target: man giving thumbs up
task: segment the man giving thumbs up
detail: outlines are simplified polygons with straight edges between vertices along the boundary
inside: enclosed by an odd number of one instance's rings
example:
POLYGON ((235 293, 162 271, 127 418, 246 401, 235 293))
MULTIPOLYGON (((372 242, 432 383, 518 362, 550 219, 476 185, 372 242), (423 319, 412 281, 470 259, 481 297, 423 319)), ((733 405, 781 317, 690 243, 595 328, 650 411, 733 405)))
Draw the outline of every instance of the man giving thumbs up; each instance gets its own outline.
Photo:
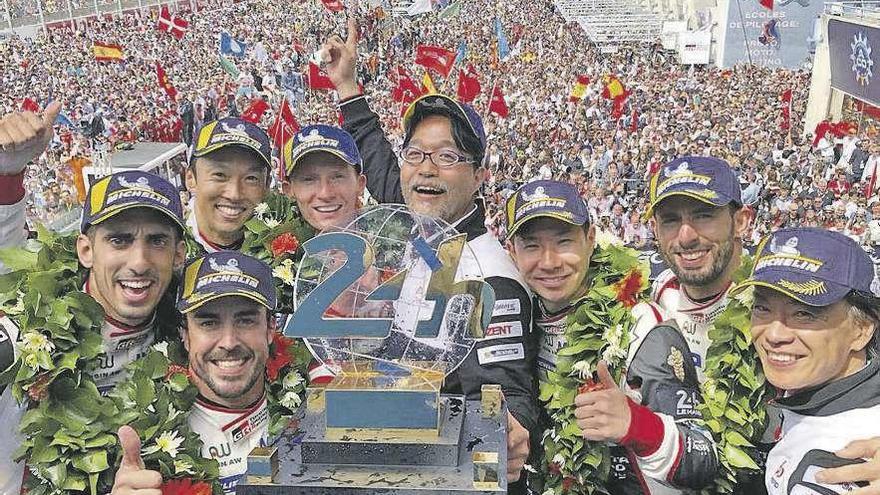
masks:
POLYGON ((161 495, 162 478, 159 472, 145 469, 144 463, 141 457, 141 443, 137 432, 131 426, 121 426, 118 431, 118 436, 123 452, 122 460, 115 479, 112 495, 161 495))

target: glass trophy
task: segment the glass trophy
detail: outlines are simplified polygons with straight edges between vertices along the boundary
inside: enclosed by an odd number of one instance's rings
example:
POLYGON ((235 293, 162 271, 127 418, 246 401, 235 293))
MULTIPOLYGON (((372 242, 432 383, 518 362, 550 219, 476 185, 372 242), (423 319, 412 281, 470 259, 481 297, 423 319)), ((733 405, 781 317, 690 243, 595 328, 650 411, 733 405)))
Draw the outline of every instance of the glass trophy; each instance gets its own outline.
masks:
POLYGON ((252 451, 246 481, 238 486, 237 494, 332 493, 506 493, 506 409, 499 385, 485 384, 480 398, 441 394, 445 378, 461 366, 489 324, 496 296, 484 279, 478 261, 462 235, 445 222, 410 212, 403 205, 380 205, 363 209, 346 225, 329 229, 306 242, 295 280, 296 309, 284 326, 285 335, 303 339, 319 362, 333 372, 334 378, 327 385, 308 389, 298 438, 291 432, 270 448, 252 451))

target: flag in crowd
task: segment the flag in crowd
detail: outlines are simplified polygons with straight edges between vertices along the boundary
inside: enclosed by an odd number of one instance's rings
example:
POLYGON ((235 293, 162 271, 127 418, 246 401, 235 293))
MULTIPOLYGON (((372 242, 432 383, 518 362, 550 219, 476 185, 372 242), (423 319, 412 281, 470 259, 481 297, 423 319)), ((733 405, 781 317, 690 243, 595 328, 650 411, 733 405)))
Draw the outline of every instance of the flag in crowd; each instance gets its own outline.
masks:
POLYGON ((428 45, 419 45, 417 48, 415 63, 425 68, 436 72, 446 78, 452 69, 456 59, 455 53, 450 50, 441 47, 428 45))
POLYGON ((307 84, 311 89, 320 90, 331 90, 335 89, 335 86, 327 75, 323 73, 318 65, 312 62, 309 62, 309 71, 307 79, 307 84))
POLYGON ((270 107, 268 103, 262 98, 255 98, 241 116, 242 119, 255 124, 258 124, 264 114, 270 107))
POLYGON ((220 53, 224 55, 231 55, 240 58, 245 56, 246 48, 246 44, 243 42, 232 38, 230 34, 225 31, 221 33, 220 42, 220 53))
POLYGON ((396 102, 403 103, 405 107, 407 105, 422 95, 422 90, 415 82, 406 70, 402 67, 398 66, 393 73, 392 73, 397 83, 395 87, 392 91, 392 99, 396 102))
POLYGON ((760 5, 772 11, 774 8, 774 0, 759 0, 760 5))
POLYGON ((500 60, 505 60, 510 54, 510 49, 507 37, 505 35, 500 17, 495 17, 494 28, 495 34, 497 41, 497 49, 500 60))
POLYGON ((275 120, 268 130, 270 136, 276 148, 281 149, 286 141, 294 136, 294 134, 299 131, 300 127, 286 98, 282 102, 281 106, 275 120))
POLYGON ((240 73, 236 65, 230 60, 225 57, 221 54, 219 57, 219 64, 222 70, 231 76, 232 78, 237 79, 240 73))
POLYGON ((782 108, 782 121, 780 127, 781 131, 786 131, 790 130, 791 126, 791 120, 790 116, 792 99, 792 89, 787 89, 781 94, 782 108))
POLYGON ((625 97, 627 93, 624 84, 614 75, 607 75, 603 77, 604 85, 602 96, 607 99, 613 100, 617 100, 618 98, 625 97))
POLYGON ((462 0, 455 0, 445 8, 443 10, 437 17, 442 20, 447 20, 457 16, 461 12, 462 6, 462 0))
POLYGON ((570 94, 570 101, 577 103, 582 100, 586 92, 590 80, 588 76, 583 74, 578 76, 570 94))
POLYGON ((167 6, 162 6, 158 19, 157 30, 168 32, 179 40, 182 39, 189 27, 188 21, 176 16, 171 15, 167 6))
POLYGON ((24 98, 21 105, 21 111, 25 112, 29 112, 36 113, 40 112, 40 108, 37 102, 30 98, 24 98))
POLYGON ((176 100, 177 92, 175 88, 171 83, 168 78, 166 72, 158 61, 156 64, 156 71, 159 85, 166 93, 172 100, 176 100))
POLYGON ((407 16, 414 16, 425 13, 431 12, 433 8, 432 0, 415 0, 407 9, 407 16))
POLYGON ((423 76, 422 82, 423 90, 424 88, 423 94, 434 94, 438 93, 438 92, 429 73, 425 72, 423 76))
POLYGON ((468 65, 467 69, 459 69, 457 95, 459 100, 465 103, 470 103, 474 101, 481 91, 481 86, 478 77, 478 75, 473 65, 468 65))
POLYGON ((96 61, 118 61, 123 59, 123 50, 122 45, 105 43, 95 41, 93 44, 93 53, 96 61))
POLYGON ((458 45, 457 50, 456 56, 454 64, 458 64, 463 62, 466 58, 467 54, 467 46, 464 40, 461 40, 458 45))
POLYGON ((333 13, 343 11, 345 8, 343 2, 340 0, 321 0, 321 2, 328 11, 333 13))
POLYGON ((488 109, 490 113, 496 113, 499 117, 506 118, 509 114, 509 109, 501 89, 496 83, 493 88, 488 109))

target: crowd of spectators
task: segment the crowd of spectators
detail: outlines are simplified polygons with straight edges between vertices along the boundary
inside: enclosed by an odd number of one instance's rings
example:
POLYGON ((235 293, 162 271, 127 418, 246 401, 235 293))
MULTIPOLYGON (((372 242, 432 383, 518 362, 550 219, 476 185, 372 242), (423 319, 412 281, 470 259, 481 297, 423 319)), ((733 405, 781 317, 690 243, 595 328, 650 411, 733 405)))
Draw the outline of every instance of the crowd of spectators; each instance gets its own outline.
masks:
MULTIPOLYGON (((507 195, 522 182, 539 178, 569 179, 580 187, 596 222, 608 233, 639 247, 651 245, 651 231, 642 219, 649 176, 674 157, 691 154, 709 154, 727 160, 736 171, 756 220, 746 242, 755 243, 772 229, 794 226, 822 226, 844 232, 866 245, 880 244, 880 179, 873 176, 880 157, 880 142, 869 124, 838 138, 830 134, 815 141, 802 127, 810 75, 807 70, 772 69, 743 65, 728 69, 683 66, 659 45, 623 46, 614 54, 602 54, 575 23, 566 24, 551 2, 495 2, 469 0, 458 15, 447 18, 435 12, 412 18, 391 15, 387 9, 360 6, 360 76, 393 144, 401 143, 399 120, 403 104, 391 98, 399 66, 421 81, 423 70, 413 62, 418 44, 440 45, 455 51, 463 42, 467 54, 456 68, 473 65, 484 90, 473 104, 485 119, 489 145, 486 161, 492 173, 484 192, 489 203, 488 226, 504 236, 500 208, 507 195), (614 74, 630 94, 618 115, 602 94, 604 75, 614 74), (497 86, 504 93, 510 112, 506 118, 487 112, 490 89, 497 86), (513 52, 499 60, 494 23, 500 19, 513 52), (579 102, 569 101, 572 88, 580 75, 590 78, 586 93, 579 102), (792 91, 789 119, 783 117, 783 92, 792 91)), ((182 41, 156 29, 156 8, 47 30, 34 39, 13 37, 0 41, 0 112, 16 109, 26 97, 42 103, 60 97, 73 128, 62 127, 51 150, 29 170, 33 219, 45 221, 76 203, 68 160, 139 140, 188 141, 203 120, 242 113, 255 98, 265 98, 276 111, 287 98, 300 124, 337 121, 333 92, 310 90, 302 75, 308 60, 331 33, 344 34, 345 14, 329 12, 320 1, 284 2, 245 0, 238 3, 207 4, 197 11, 177 12, 190 23, 182 41), (218 42, 223 30, 248 46, 245 58, 231 58, 240 74, 233 78, 219 63, 218 42), (94 41, 122 45, 125 58, 119 62, 95 62, 91 48, 94 41), (157 83, 156 64, 160 64, 179 93, 175 102, 157 83)), ((457 69, 447 79, 434 75, 439 91, 455 94, 457 69)), ((270 109, 260 123, 267 128, 275 117, 270 109)))

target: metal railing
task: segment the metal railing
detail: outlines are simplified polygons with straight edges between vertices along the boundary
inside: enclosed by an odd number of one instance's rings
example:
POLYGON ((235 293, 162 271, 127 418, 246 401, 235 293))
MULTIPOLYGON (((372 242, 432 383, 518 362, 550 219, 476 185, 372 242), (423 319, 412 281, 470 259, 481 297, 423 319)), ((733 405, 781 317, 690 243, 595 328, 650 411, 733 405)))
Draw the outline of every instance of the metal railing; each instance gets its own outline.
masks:
POLYGON ((648 10, 635 0, 555 0, 555 4, 563 17, 567 22, 576 21, 594 43, 611 45, 624 42, 651 42, 658 39, 662 30, 664 20, 662 16, 648 10))
POLYGON ((77 20, 98 16, 120 14, 136 10, 162 5, 169 5, 172 11, 183 10, 198 11, 216 8, 218 2, 209 0, 0 0, 0 31, 17 28, 30 27, 50 27, 54 25, 67 24, 77 20))
POLYGON ((865 1, 845 1, 825 2, 824 7, 824 13, 828 15, 865 17, 876 18, 880 19, 880 0, 869 0, 865 1))

